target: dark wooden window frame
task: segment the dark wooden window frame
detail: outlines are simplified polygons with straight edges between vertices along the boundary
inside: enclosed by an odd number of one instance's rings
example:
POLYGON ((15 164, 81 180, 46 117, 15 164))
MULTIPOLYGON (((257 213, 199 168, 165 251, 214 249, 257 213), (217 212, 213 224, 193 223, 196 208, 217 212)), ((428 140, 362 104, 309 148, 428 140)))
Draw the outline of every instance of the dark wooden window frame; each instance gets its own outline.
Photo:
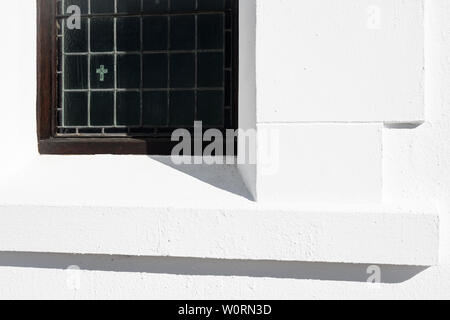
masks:
MULTIPOLYGON (((56 136, 56 122, 55 115, 57 96, 56 60, 57 62, 55 14, 56 0, 37 0, 37 133, 39 150, 40 154, 64 155, 69 154, 75 155, 94 154, 127 154, 170 155, 172 148, 179 142, 173 142, 166 138, 127 137, 111 138, 93 138, 89 137, 71 138, 56 136)), ((238 124, 238 21, 238 2, 234 0, 235 10, 234 19, 233 65, 233 123, 238 124)))

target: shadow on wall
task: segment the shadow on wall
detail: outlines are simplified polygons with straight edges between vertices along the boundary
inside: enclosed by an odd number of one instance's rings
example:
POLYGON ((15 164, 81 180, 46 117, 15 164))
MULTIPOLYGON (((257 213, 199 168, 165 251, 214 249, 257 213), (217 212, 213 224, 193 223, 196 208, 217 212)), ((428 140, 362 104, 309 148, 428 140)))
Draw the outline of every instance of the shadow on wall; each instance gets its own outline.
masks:
POLYGON ((215 187, 245 198, 249 200, 255 201, 245 185, 237 168, 236 165, 224 165, 216 164, 212 165, 202 164, 185 164, 177 165, 172 162, 171 157, 163 157, 153 156, 150 158, 178 171, 193 177, 199 180, 209 184, 215 187))
MULTIPOLYGON (((9 253, 1 252, 0 257, 0 267, 38 268, 45 269, 66 269, 70 266, 78 266, 81 270, 92 271, 119 272, 130 272, 179 275, 200 276, 226 276, 275 278, 282 279, 298 279, 355 282, 367 282, 370 275, 367 271, 370 265, 294 262, 252 261, 181 258, 155 257, 138 257, 95 255, 80 255, 37 253, 9 253)), ((381 283, 393 284, 408 281, 426 269, 425 267, 409 266, 400 266, 380 265, 381 283)))

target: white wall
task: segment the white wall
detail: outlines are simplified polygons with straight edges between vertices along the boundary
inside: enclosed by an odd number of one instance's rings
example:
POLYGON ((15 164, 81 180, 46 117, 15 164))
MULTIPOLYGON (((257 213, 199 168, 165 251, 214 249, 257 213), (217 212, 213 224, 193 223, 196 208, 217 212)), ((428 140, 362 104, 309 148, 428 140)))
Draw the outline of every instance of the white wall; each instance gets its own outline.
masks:
POLYGON ((1 103, 0 135, 7 138, 0 140, 0 146, 3 152, 0 162, 2 169, 0 173, 0 178, 6 174, 12 174, 9 168, 20 168, 20 164, 26 163, 32 156, 37 154, 36 131, 35 95, 36 89, 36 73, 35 52, 36 24, 35 1, 21 0, 8 3, 4 2, 0 3, 0 10, 11 13, 4 16, 0 21, 0 33, 4 43, 1 55, 0 68, 2 76, 0 79, 1 95, 3 99, 1 103))
MULTIPOLYGON (((419 200, 433 200, 439 205, 441 216, 441 258, 439 266, 424 269, 409 267, 396 267, 382 266, 382 276, 387 284, 371 285, 364 282, 367 266, 341 265, 320 263, 314 264, 288 262, 284 263, 221 261, 161 258, 133 258, 98 256, 82 256, 21 253, 0 253, 0 298, 337 298, 450 298, 450 290, 450 88, 450 2, 446 0, 425 0, 425 65, 426 75, 425 90, 426 123, 416 128, 406 126, 383 129, 383 198, 409 202, 419 200), (79 265, 84 271, 75 275, 64 270, 68 265, 79 265)), ((7 41, 9 49, 15 48, 20 41, 26 50, 20 55, 11 50, 2 50, 0 59, 2 74, 0 86, 3 98, 0 111, 0 135, 9 138, 0 140, 0 150, 9 150, 2 155, 1 164, 3 174, 13 174, 7 168, 13 163, 29 159, 30 154, 36 154, 34 116, 34 91, 35 81, 34 60, 35 16, 33 0, 0 1, 1 12, 11 12, 0 20, 0 34, 3 41, 7 41), (23 128, 16 125, 16 119, 22 115, 23 128)))
POLYGON ((333 122, 406 122, 423 120, 423 0, 318 0, 314 1, 302 0, 258 0, 257 35, 258 123, 333 122))
MULTIPOLYGON (((239 104, 247 107, 240 109, 239 124, 239 128, 246 130, 256 130, 256 58, 256 0, 249 0, 240 3, 240 8, 239 25, 248 25, 248 28, 241 28, 239 35, 239 46, 240 50, 239 57, 240 68, 239 77, 239 104)), ((245 148, 246 142, 244 137, 240 135, 239 147, 245 152, 239 151, 240 161, 239 170, 244 181, 247 187, 252 194, 256 199, 256 164, 249 164, 245 159, 252 152, 257 151, 245 148)))
MULTIPOLYGON (((278 154, 278 169, 269 175, 258 164, 256 190, 258 202, 321 203, 380 203, 382 199, 382 145, 383 123, 421 123, 424 118, 424 49, 423 0, 346 0, 342 1, 328 0, 305 1, 291 0, 257 0, 256 52, 257 96, 257 131, 279 133, 279 145, 269 146, 268 139, 260 138, 257 146, 259 162, 264 162, 268 154, 278 154)), ((244 109, 248 106, 241 103, 239 108, 244 109)))

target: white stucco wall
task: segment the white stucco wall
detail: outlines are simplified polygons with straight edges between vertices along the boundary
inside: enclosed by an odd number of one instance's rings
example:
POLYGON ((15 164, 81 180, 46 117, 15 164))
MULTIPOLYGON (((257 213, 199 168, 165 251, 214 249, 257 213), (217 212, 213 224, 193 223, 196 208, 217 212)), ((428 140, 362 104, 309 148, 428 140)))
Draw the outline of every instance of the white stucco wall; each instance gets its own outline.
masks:
MULTIPOLYGON (((425 0, 425 123, 415 128, 411 126, 390 126, 382 130, 383 165, 382 176, 382 196, 385 201, 402 201, 408 203, 419 200, 432 201, 438 206, 441 221, 440 258, 439 265, 431 267, 381 266, 383 284, 371 285, 365 282, 367 265, 268 261, 224 261, 208 259, 134 257, 95 255, 78 256, 67 254, 0 252, 0 298, 233 298, 337 298, 450 298, 450 88, 450 4, 448 0, 425 0), (69 265, 79 265, 83 271, 65 271, 69 265)), ((34 59, 35 9, 33 0, 21 0, 13 2, 5 1, 0 3, 1 12, 12 12, 0 20, 0 34, 10 49, 23 45, 24 53, 18 54, 11 50, 2 50, 0 62, 2 71, 1 84, 3 100, 0 111, 0 135, 8 138, 0 141, 1 150, 8 150, 1 158, 0 180, 12 176, 36 155, 34 113, 35 63, 34 59), (22 127, 15 126, 15 119, 21 119, 22 127)), ((25 192, 23 202, 27 204, 34 198, 25 192)), ((338 0, 345 6, 351 4, 354 0, 338 0)), ((267 109, 262 116, 266 117, 276 111, 267 109)), ((374 4, 386 3, 390 0, 373 0, 374 4)), ((270 0, 274 3, 286 4, 290 1, 270 0)), ((20 196, 13 201, 20 204, 20 196)), ((33 189, 24 185, 26 192, 33 189)), ((340 10, 341 15, 345 15, 346 10, 340 10)), ((407 75, 404 81, 412 81, 407 75)), ((17 185, 11 187, 21 190, 17 185)))

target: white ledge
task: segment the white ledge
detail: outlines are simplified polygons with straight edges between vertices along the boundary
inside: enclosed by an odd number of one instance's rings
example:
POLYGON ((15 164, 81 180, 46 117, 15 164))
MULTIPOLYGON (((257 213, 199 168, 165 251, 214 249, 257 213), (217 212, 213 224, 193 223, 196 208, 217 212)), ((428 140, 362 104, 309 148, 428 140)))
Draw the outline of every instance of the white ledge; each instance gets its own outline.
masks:
POLYGON ((292 261, 432 266, 438 263, 439 219, 436 209, 419 205, 397 206, 317 206, 301 207, 257 204, 245 197, 245 191, 235 168, 231 166, 174 168, 162 159, 130 157, 41 157, 16 174, 0 181, 0 251, 149 256, 161 256, 226 259, 292 261))
POLYGON ((430 266, 437 264, 438 244, 438 219, 436 215, 411 213, 367 212, 357 211, 349 212, 246 209, 217 210, 160 208, 121 208, 13 206, 1 206, 0 211, 0 251, 10 251, 147 256, 163 256, 205 258, 263 260, 326 262, 430 266))

